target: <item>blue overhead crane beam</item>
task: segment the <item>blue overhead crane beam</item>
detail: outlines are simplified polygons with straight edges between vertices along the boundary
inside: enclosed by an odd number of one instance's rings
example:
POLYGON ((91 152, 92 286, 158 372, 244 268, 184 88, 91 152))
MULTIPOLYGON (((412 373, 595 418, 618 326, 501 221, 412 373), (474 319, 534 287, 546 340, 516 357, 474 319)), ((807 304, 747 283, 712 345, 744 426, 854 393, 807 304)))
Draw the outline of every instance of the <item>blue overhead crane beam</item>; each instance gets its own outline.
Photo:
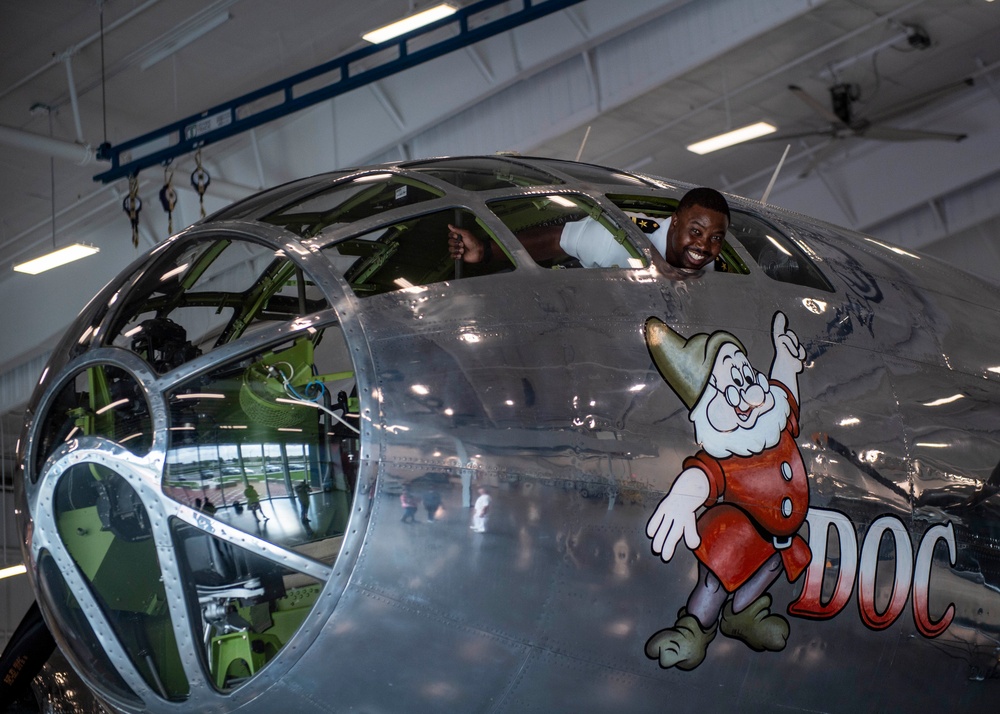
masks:
POLYGON ((142 169, 168 163, 173 159, 347 92, 573 5, 582 0, 524 0, 521 8, 495 20, 470 28, 468 19, 490 8, 504 3, 508 0, 479 0, 448 17, 383 43, 360 49, 247 94, 117 145, 101 145, 97 158, 111 162, 111 169, 93 177, 97 181, 107 183, 126 176, 137 175, 142 169), (375 67, 350 74, 351 64, 394 47, 398 48, 398 57, 375 67), (452 25, 457 25, 459 34, 410 52, 408 44, 423 36, 452 25), (329 73, 335 73, 337 78, 320 88, 295 96, 294 87, 329 73), (279 96, 278 104, 241 117, 239 111, 255 101, 279 96))

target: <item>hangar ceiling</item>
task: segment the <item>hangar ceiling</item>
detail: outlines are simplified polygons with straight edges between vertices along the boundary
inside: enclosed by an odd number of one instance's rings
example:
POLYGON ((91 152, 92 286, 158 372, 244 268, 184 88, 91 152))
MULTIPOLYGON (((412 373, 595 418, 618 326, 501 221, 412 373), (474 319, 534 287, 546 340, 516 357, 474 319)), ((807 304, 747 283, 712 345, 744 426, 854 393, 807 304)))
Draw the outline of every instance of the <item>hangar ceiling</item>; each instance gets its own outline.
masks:
MULTIPOLYGON (((871 233, 889 242, 934 254, 995 281, 1000 265, 1000 201, 1000 43, 1000 4, 982 0, 584 0, 556 13, 202 149, 201 163, 212 179, 203 202, 208 212, 265 187, 314 173, 383 160, 506 150, 590 161, 675 178, 759 198, 787 144, 790 152, 769 200, 774 204, 871 233), (966 134, 964 141, 886 141, 830 130, 831 86, 847 85, 855 118, 891 117, 881 127, 966 134), (690 142, 763 119, 796 138, 744 144, 700 157, 684 149, 690 142), (929 91, 948 88, 930 101, 929 91)), ((0 317, 0 445, 6 482, 24 403, 53 342, 87 299, 134 258, 168 236, 167 217, 157 198, 166 173, 159 166, 139 173, 139 245, 133 248, 129 218, 121 211, 129 181, 94 182, 103 164, 80 165, 71 145, 118 144, 364 46, 360 33, 430 5, 426 0, 357 2, 238 0, 54 0, 44 3, 4 3, 0 32, 0 298, 8 307, 0 317), (11 264, 77 240, 98 245, 101 255, 34 277, 12 273, 11 264), (38 136, 61 140, 58 154, 36 147, 38 136)), ((196 158, 185 154, 170 164, 179 201, 172 220, 175 232, 200 218, 198 197, 189 182, 196 158)), ((527 5, 517 0, 486 9, 477 20, 484 24, 527 5)), ((3 562, 20 559, 12 549, 3 562)))

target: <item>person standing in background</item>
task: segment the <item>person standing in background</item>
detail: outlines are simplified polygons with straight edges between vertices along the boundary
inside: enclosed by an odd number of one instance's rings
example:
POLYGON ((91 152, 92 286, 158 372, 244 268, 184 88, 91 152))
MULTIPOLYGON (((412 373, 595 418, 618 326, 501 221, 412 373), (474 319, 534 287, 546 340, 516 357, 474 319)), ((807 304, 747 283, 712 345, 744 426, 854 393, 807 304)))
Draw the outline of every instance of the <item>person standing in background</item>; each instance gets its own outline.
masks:
POLYGON ((479 495, 473 507, 474 511, 472 525, 469 527, 475 532, 482 533, 486 532, 491 502, 491 498, 485 487, 480 487, 478 491, 479 495))

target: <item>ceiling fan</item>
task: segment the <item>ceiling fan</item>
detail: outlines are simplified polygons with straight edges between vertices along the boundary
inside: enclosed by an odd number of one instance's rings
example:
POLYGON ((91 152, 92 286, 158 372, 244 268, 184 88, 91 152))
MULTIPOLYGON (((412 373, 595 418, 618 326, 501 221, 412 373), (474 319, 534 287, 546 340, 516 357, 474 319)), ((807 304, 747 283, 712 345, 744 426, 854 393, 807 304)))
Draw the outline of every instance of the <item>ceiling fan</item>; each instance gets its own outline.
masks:
POLYGON ((885 125, 886 123, 922 108, 974 83, 972 77, 950 83, 918 95, 897 104, 890 109, 870 117, 858 117, 854 111, 854 104, 860 97, 860 87, 855 83, 838 83, 830 87, 830 107, 796 85, 789 85, 789 90, 821 117, 829 122, 829 128, 766 137, 761 140, 772 140, 799 138, 810 136, 826 136, 831 140, 815 153, 810 164, 799 177, 807 176, 829 153, 836 149, 838 140, 860 138, 881 141, 906 141, 929 140, 960 141, 966 138, 966 134, 899 128, 885 125))

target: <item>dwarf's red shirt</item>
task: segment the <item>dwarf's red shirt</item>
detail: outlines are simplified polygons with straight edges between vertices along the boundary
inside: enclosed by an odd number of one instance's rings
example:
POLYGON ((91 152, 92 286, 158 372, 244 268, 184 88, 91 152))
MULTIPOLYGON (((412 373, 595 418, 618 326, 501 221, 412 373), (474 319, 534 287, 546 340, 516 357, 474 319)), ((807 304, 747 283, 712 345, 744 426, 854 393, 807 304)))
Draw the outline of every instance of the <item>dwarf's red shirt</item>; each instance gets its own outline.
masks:
POLYGON ((719 579, 727 591, 732 592, 744 583, 775 553, 781 554, 788 581, 796 580, 812 558, 808 544, 797 532, 805 520, 809 504, 808 480, 803 461, 794 439, 798 434, 799 406, 787 388, 779 382, 771 382, 771 386, 783 389, 788 396, 790 415, 777 445, 763 452, 746 457, 734 456, 717 459, 702 451, 686 459, 683 468, 700 468, 708 477, 711 491, 705 503, 708 507, 697 520, 701 543, 694 553, 719 579))

